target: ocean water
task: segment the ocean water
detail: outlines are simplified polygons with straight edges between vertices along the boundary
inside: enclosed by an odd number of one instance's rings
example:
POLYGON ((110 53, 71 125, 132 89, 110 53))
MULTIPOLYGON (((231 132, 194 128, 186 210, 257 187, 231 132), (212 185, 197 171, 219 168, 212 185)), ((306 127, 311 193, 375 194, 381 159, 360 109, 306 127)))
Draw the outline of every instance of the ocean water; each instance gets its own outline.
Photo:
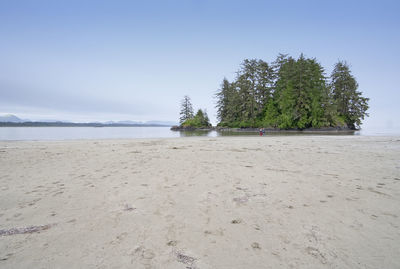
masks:
MULTIPOLYGON (((203 136, 214 137, 218 136, 257 135, 257 133, 245 132, 222 132, 212 131, 208 132, 204 131, 184 132, 171 131, 169 127, 0 127, 0 141, 21 140, 65 140, 88 139, 120 139, 143 138, 169 138, 176 137, 199 136, 203 136)), ((305 133, 297 132, 278 132, 266 133, 265 136, 290 135, 371 135, 375 136, 390 135, 400 135, 400 130, 384 130, 378 129, 376 130, 364 130, 358 131, 353 134, 345 133, 337 133, 331 132, 323 133, 319 132, 313 133, 309 132, 305 133)))
POLYGON ((107 139, 140 138, 158 138, 179 137, 181 133, 171 131, 169 127, 0 127, 0 140, 65 140, 88 139, 107 139))

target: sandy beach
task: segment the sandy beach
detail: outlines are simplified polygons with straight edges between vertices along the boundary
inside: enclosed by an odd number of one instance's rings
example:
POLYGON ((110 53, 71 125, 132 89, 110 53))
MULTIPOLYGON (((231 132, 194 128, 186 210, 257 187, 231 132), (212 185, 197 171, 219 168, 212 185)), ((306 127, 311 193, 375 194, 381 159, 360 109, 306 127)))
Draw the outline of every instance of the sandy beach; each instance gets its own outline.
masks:
POLYGON ((7 142, 0 142, 0 268, 280 268, 400 268, 400 137, 326 136, 278 136, 274 137, 201 137, 157 139, 7 142))

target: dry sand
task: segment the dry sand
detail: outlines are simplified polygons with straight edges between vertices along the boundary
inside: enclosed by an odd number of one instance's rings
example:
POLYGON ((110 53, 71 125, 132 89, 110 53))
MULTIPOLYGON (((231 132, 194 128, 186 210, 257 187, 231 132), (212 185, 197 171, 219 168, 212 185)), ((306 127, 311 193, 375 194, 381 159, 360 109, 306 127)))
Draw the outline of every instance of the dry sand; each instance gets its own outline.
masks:
POLYGON ((400 137, 316 136, 238 137, 127 140, 36 142, 0 142, 0 268, 400 268, 400 137))

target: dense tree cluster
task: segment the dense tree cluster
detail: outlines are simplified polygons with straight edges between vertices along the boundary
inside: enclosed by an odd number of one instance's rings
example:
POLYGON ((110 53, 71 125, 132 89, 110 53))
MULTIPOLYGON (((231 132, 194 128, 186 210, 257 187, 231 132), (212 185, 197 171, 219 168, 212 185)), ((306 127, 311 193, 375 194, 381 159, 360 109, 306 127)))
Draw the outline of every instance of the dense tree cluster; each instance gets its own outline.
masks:
POLYGON ((182 127, 186 127, 203 128, 211 127, 211 124, 208 116, 206 111, 204 110, 199 109, 195 115, 193 113, 193 107, 189 96, 184 96, 183 100, 181 102, 180 120, 180 124, 182 127))
POLYGON ((355 79, 351 74, 349 67, 345 62, 337 62, 329 80, 325 77, 323 67, 313 58, 306 58, 302 55, 297 59, 280 54, 273 63, 269 64, 262 60, 244 60, 234 82, 230 82, 225 78, 222 83, 221 88, 216 94, 217 104, 217 114, 219 121, 219 126, 234 127, 266 127, 286 129, 296 129, 330 127, 344 127, 355 128, 359 127, 364 116, 369 116, 366 112, 368 108, 368 98, 362 97, 362 93, 357 91, 358 85, 355 79))

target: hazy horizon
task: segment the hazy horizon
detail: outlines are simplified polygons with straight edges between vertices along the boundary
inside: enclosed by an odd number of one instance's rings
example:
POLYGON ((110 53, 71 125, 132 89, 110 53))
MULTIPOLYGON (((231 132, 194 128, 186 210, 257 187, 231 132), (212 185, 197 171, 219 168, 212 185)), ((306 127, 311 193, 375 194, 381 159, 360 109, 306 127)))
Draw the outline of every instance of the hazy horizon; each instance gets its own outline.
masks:
POLYGON ((217 124, 214 95, 225 76, 231 82, 243 59, 257 58, 272 62, 279 53, 286 53, 296 58, 302 53, 309 57, 315 57, 325 69, 325 75, 329 76, 335 63, 340 59, 348 62, 364 96, 370 97, 370 118, 365 119, 362 128, 375 128, 400 129, 400 114, 396 100, 400 100, 400 94, 395 85, 400 66, 400 58, 397 47, 399 43, 400 5, 397 1, 338 1, 331 3, 316 1, 299 2, 295 1, 275 2, 253 1, 148 1, 144 2, 124 1, 64 1, 5 1, 0 3, 0 34, 3 38, 0 47, 0 115, 13 114, 23 119, 38 120, 58 120, 78 122, 101 121, 179 121, 179 104, 184 95, 190 95, 195 109, 206 109, 213 124, 217 124))

